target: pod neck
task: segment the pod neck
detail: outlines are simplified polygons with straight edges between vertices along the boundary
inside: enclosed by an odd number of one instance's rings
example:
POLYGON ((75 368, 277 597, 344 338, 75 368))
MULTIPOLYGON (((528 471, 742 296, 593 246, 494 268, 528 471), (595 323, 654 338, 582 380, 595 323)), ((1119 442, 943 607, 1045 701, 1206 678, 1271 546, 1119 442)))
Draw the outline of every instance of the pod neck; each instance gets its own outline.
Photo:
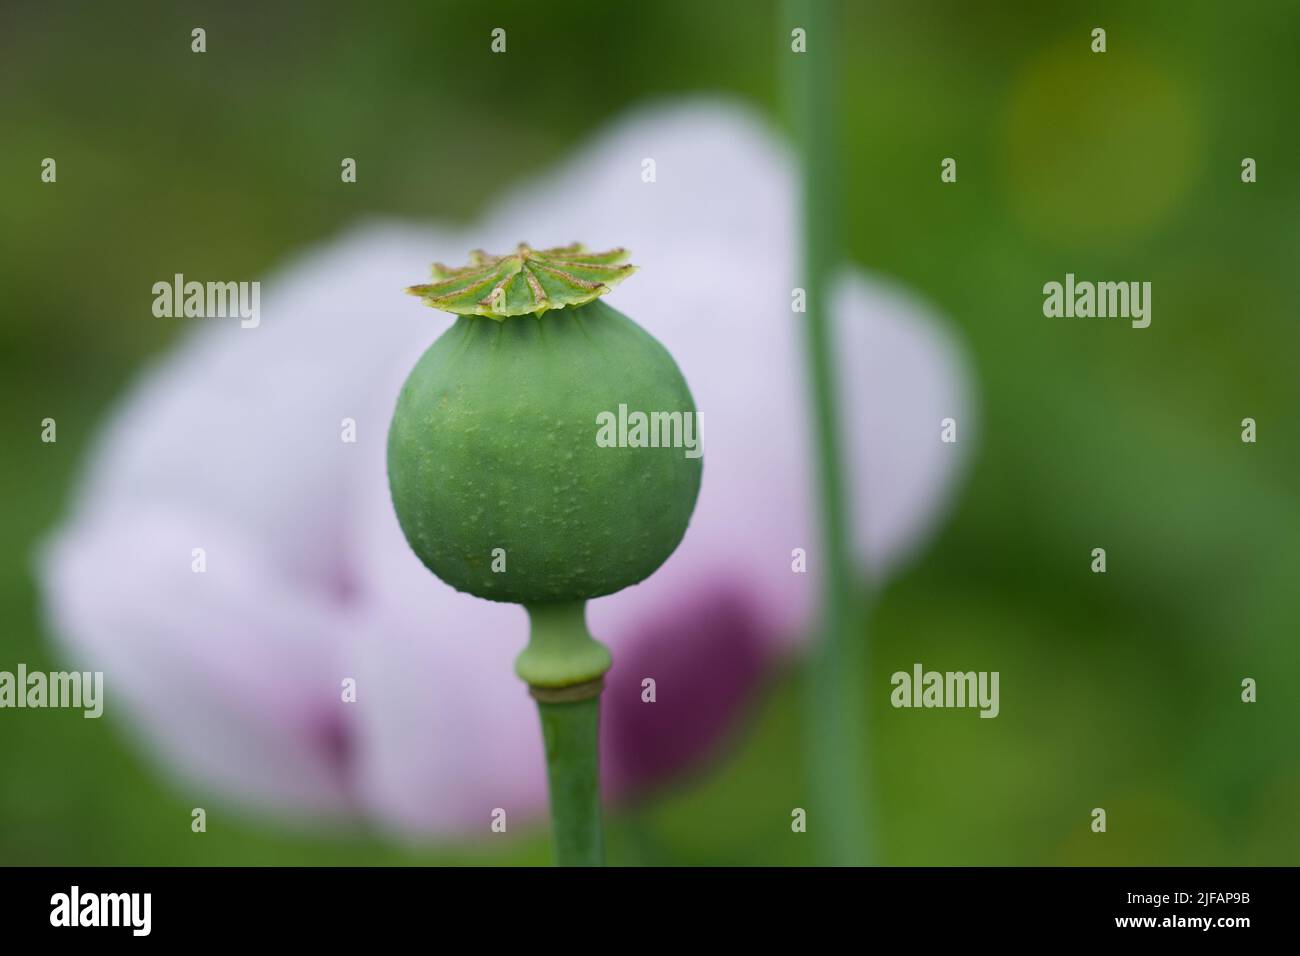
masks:
POLYGON ((585 601, 556 603, 527 605, 531 626, 529 643, 516 659, 515 670, 518 676, 529 684, 535 697, 541 700, 579 700, 599 695, 605 673, 612 663, 608 649, 590 635, 585 622, 585 601))

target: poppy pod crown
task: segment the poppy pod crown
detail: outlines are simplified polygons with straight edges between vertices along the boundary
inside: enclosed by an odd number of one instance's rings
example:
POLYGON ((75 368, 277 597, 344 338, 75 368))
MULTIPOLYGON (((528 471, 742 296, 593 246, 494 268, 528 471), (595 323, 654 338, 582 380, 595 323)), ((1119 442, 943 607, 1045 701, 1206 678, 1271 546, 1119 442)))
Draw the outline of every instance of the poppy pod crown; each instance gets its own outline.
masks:
POLYGON ((521 315, 540 315, 549 310, 583 305, 609 292, 611 288, 637 269, 626 262, 628 251, 621 248, 599 253, 587 252, 580 243, 537 251, 525 243, 520 243, 515 252, 499 256, 476 250, 470 253, 470 264, 453 269, 437 262, 432 268, 433 283, 409 287, 407 291, 422 298, 432 307, 459 315, 478 315, 498 320, 521 315))

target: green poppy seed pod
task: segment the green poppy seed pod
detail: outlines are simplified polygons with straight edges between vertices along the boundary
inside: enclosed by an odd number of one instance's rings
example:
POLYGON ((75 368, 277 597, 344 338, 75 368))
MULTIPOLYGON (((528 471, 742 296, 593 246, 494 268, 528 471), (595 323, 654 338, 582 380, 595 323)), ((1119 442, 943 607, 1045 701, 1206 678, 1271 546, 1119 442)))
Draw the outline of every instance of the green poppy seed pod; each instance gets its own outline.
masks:
POLYGON ((623 250, 590 254, 578 245, 537 251, 522 244, 505 257, 473 252, 469 266, 455 269, 434 265, 434 282, 408 290, 460 318, 422 356, 401 389, 387 440, 390 488, 399 523, 414 552, 433 573, 457 589, 486 599, 524 604, 531 619, 530 640, 514 664, 538 703, 547 760, 557 863, 598 864, 603 861, 598 758, 599 697, 611 655, 586 631, 585 601, 635 584, 653 573, 682 541, 698 494, 702 469, 698 422, 691 394, 670 353, 635 322, 597 299, 633 271, 623 250))
POLYGON ((408 290, 460 318, 424 353, 402 387, 388 436, 388 472, 397 518, 414 552, 433 573, 455 588, 484 598, 533 606, 580 602, 617 591, 650 576, 682 540, 698 494, 702 470, 696 410, 686 382, 669 352, 634 321, 597 299, 633 271, 623 250, 587 254, 580 245, 536 251, 523 244, 515 253, 498 257, 476 252, 467 268, 434 267, 435 282, 408 290))

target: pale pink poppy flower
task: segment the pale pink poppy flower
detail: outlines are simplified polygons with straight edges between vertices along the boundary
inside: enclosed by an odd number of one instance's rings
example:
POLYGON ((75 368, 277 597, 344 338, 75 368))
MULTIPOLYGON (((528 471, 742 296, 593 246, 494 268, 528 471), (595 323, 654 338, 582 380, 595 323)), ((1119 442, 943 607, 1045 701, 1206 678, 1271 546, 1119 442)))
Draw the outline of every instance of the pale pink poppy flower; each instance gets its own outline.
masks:
MULTIPOLYGON (((641 270, 606 299, 656 335, 677 358, 701 411, 705 453, 703 488, 686 540, 660 571, 642 584, 591 603, 588 621, 616 658, 604 700, 604 756, 609 793, 633 795, 702 762, 730 731, 757 683, 777 658, 796 649, 811 619, 819 575, 799 317, 792 310, 797 228, 792 162, 786 147, 751 114, 736 105, 709 101, 645 108, 599 134, 558 171, 522 185, 467 229, 388 223, 366 224, 266 277, 257 329, 241 328, 238 320, 203 319, 173 352, 145 373, 104 429, 71 514, 40 555, 50 625, 71 663, 105 671, 108 715, 125 717, 195 796, 210 794, 288 818, 362 817, 411 836, 485 831, 496 807, 518 822, 545 811, 545 775, 535 707, 510 665, 527 638, 524 611, 457 593, 430 575, 408 549, 393 515, 385 473, 385 433, 400 384, 420 354, 452 320, 401 291, 425 277, 431 261, 459 262, 470 248, 505 249, 519 242, 628 247, 641 270), (656 703, 642 703, 642 679, 656 680, 656 703), (791 570, 798 548, 809 552, 807 574, 791 570), (355 679, 357 701, 343 702, 342 683, 355 679), (356 442, 343 442, 344 419, 355 421, 356 442), (644 159, 654 159, 655 181, 643 181, 644 159)), ((922 301, 889 283, 849 270, 838 284, 834 304, 857 549, 866 572, 881 580, 921 547, 953 491, 972 416, 967 367, 948 327, 922 301), (939 423, 948 416, 963 422, 962 444, 942 444, 939 423)))

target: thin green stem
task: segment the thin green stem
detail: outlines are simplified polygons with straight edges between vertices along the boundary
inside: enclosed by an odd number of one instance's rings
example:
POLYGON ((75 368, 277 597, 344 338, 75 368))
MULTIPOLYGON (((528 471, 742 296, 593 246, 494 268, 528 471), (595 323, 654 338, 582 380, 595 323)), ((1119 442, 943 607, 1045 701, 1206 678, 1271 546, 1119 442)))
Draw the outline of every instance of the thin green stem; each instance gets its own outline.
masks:
POLYGON ((585 602, 528 606, 531 624, 530 642, 516 660, 515 671, 529 684, 532 695, 537 699, 545 748, 551 804, 555 863, 562 866, 599 866, 604 864, 599 768, 599 703, 604 674, 610 666, 609 651, 589 634, 585 622, 585 602))
POLYGON ((835 0, 788 0, 786 37, 795 27, 805 30, 806 52, 793 52, 787 39, 785 52, 790 109, 801 163, 803 257, 802 272, 806 293, 805 346, 815 439, 821 543, 820 579, 823 615, 809 670, 808 705, 808 746, 809 782, 815 815, 808 820, 824 862, 841 865, 864 864, 869 861, 867 740, 863 694, 865 647, 865 616, 848 536, 851 525, 840 444, 841 425, 836 404, 835 348, 827 314, 832 277, 841 260, 839 209, 841 203, 834 93, 839 5, 835 0))
POLYGON ((598 746, 599 696, 571 703, 538 702, 547 760, 551 806, 555 863, 560 866, 604 866, 604 851, 600 799, 598 746))

